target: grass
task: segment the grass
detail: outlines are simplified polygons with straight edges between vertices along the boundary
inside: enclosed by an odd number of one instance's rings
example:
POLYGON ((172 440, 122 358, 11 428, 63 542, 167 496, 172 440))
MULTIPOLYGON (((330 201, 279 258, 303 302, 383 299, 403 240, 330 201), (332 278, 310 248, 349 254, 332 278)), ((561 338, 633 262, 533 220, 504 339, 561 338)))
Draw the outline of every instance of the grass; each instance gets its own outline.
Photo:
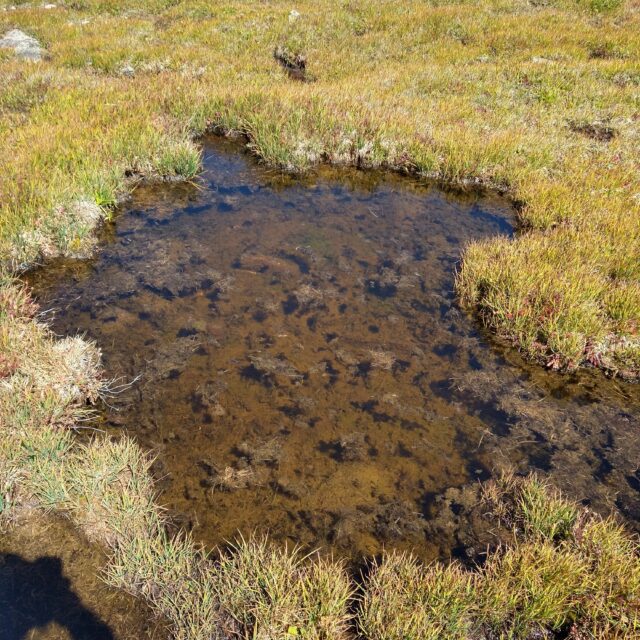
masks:
POLYGON ((353 587, 341 563, 317 558, 311 560, 301 555, 297 549, 287 550, 271 546, 266 539, 241 539, 223 554, 214 567, 217 574, 216 589, 217 600, 223 603, 233 622, 231 631, 241 637, 246 634, 253 638, 269 639, 290 636, 299 636, 321 640, 336 640, 349 637, 348 628, 350 620, 347 605, 352 596, 353 587))
POLYGON ((477 577, 453 564, 448 566, 436 565, 426 568, 419 565, 411 556, 391 552, 382 561, 373 563, 360 606, 358 625, 362 637, 371 639, 400 640, 437 640, 444 637, 453 640, 463 640, 471 636, 473 619, 477 612, 475 599, 477 577))
POLYGON ((558 548, 549 543, 537 541, 533 543, 522 543, 511 549, 507 549, 489 564, 483 575, 484 580, 482 598, 487 627, 508 638, 525 638, 549 631, 559 632, 568 624, 577 622, 580 603, 587 595, 588 576, 584 560, 570 549, 558 548))
POLYGON ((567 500, 556 490, 535 474, 531 474, 525 482, 506 471, 498 480, 487 483, 483 486, 483 498, 494 518, 504 526, 523 532, 528 538, 552 541, 565 540, 576 525, 580 513, 576 506, 567 500))
POLYGON ((509 517, 516 526, 512 539, 487 554, 485 565, 474 571, 465 570, 455 564, 422 567, 410 556, 390 553, 372 567, 359 602, 358 637, 374 640, 487 639, 497 638, 526 639, 549 637, 560 632, 562 637, 604 640, 610 638, 635 638, 640 636, 640 566, 637 541, 631 538, 611 519, 602 519, 577 508, 535 476, 524 478, 505 477, 487 485, 487 500, 492 516, 509 517), (537 507, 532 512, 530 501, 533 494, 537 507), (557 523, 567 525, 561 532, 557 523))
POLYGON ((638 68, 640 49, 639 0, 467 0, 393 3, 387 0, 297 2, 294 14, 286 3, 233 0, 212 7, 198 0, 75 0, 48 10, 25 4, 0 12, 0 31, 19 27, 40 39, 49 56, 37 65, 17 60, 7 51, 0 52, 0 261, 9 269, 23 268, 53 254, 85 255, 92 249, 95 224, 140 179, 193 179, 199 171, 199 151, 193 140, 207 130, 243 133, 251 150, 268 163, 290 171, 303 171, 320 161, 392 168, 448 182, 479 183, 503 189, 519 204, 519 237, 484 241, 466 248, 457 281, 461 301, 496 332, 553 369, 595 365, 611 373, 634 378, 640 369, 640 276, 638 68), (277 51, 282 59, 304 61, 302 82, 273 57, 277 51), (87 203, 99 209, 86 216, 87 203))

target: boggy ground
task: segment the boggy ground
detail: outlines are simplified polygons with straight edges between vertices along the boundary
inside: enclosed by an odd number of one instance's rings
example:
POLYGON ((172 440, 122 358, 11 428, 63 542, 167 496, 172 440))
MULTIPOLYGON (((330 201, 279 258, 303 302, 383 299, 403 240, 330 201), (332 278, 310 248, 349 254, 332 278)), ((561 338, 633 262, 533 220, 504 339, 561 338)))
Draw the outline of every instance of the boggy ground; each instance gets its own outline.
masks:
MULTIPOLYGON (((451 180, 480 180, 507 188, 522 206, 520 216, 526 231, 515 240, 483 241, 467 250, 458 288, 467 304, 479 307, 486 324, 554 367, 588 362, 633 376, 638 368, 637 84, 638 2, 430 4, 299 2, 295 15, 287 4, 231 2, 216 8, 195 3, 75 3, 50 7, 2 4, 2 32, 18 27, 40 38, 43 61, 31 64, 4 48, 0 53, 0 169, 2 262, 8 269, 23 268, 46 255, 88 255, 96 225, 130 183, 140 177, 194 177, 200 156, 191 139, 211 127, 244 132, 253 151, 269 162, 294 171, 320 159, 371 166, 381 164, 451 180)), ((100 441, 78 450, 67 428, 82 422, 84 402, 102 391, 96 350, 79 339, 56 340, 34 319, 35 309, 21 288, 5 277, 0 284, 1 391, 0 396, 0 510, 6 519, 21 502, 62 510, 89 535, 117 552, 109 569, 112 581, 146 597, 170 619, 175 637, 207 638, 240 629, 260 637, 341 637, 350 587, 334 565, 324 566, 334 588, 329 594, 312 565, 287 564, 287 555, 254 543, 244 545, 215 573, 187 537, 170 538, 152 498, 148 463, 132 443, 100 441)), ((494 586, 479 592, 456 573, 408 568, 401 575, 407 591, 397 592, 398 579, 372 581, 357 629, 369 638, 485 636, 540 637, 541 629, 575 637, 637 637, 637 546, 608 523, 585 528, 558 503, 561 514, 541 529, 548 537, 495 556, 481 583, 494 586), (469 622, 441 630, 445 613, 460 611, 469 622), (471 613, 451 595, 463 593, 482 605, 471 613), (416 597, 430 614, 414 618, 416 597)), ((512 521, 531 534, 524 517, 512 521)))
MULTIPOLYGON (((88 426, 86 401, 102 396, 111 402, 114 386, 103 379, 96 347, 82 338, 55 339, 23 288, 6 280, 2 284, 5 362, 0 398, 0 469, 2 521, 6 527, 26 509, 54 510, 65 514, 91 541, 105 545, 111 554, 104 571, 109 582, 147 600, 161 619, 159 625, 177 638, 201 639, 243 637, 286 640, 297 636, 328 639, 493 638, 634 638, 639 636, 640 566, 637 543, 612 520, 604 520, 554 493, 535 477, 524 480, 507 475, 489 483, 448 490, 430 505, 433 528, 453 537, 463 530, 466 569, 456 563, 423 565, 399 553, 385 552, 356 583, 340 561, 273 545, 262 539, 249 538, 219 552, 206 553, 157 506, 151 474, 153 464, 136 443, 126 437, 73 440, 69 426, 88 426)), ((141 270, 153 296, 173 300, 172 283, 189 284, 196 275, 213 279, 205 262, 183 268, 180 280, 161 268, 141 270)), ((248 366, 258 370, 250 378, 299 376, 290 363, 278 357, 275 362, 256 353, 248 366)), ((523 419, 517 382, 512 395, 498 398, 509 428, 526 431, 535 425, 523 419)), ((503 381, 487 372, 473 389, 481 398, 478 414, 491 414, 503 381)), ((183 353, 161 351, 149 363, 150 371, 169 378, 189 351, 195 358, 193 339, 183 353)), ((278 269, 309 276, 323 260, 303 254, 295 259, 278 259, 278 269)), ((143 230, 157 224, 169 228, 175 215, 154 205, 146 214, 133 212, 143 230)), ((603 389, 576 376, 573 380, 587 412, 603 389)), ((470 382, 461 376, 454 385, 434 385, 441 395, 464 393, 470 382)), ((340 456, 361 452, 360 442, 339 442, 340 456)), ((281 309, 265 308, 276 322, 294 304, 285 298, 281 309)), ((236 277, 258 276, 269 256, 260 255, 257 266, 236 277)), ((225 306, 224 291, 217 292, 212 311, 225 306)), ((403 273, 386 273, 386 284, 398 284, 403 273)), ((133 245, 129 228, 119 239, 123 246, 133 245)), ((553 431, 558 416, 551 414, 542 423, 553 431)), ((117 619, 121 613, 103 608, 105 619, 117 619)), ((313 299, 296 286, 296 301, 313 299)), ((190 338, 177 327, 173 342, 190 338)), ((184 291, 174 297, 188 301, 195 292, 184 291)), ((375 357, 383 373, 389 359, 375 357)), ((206 403, 212 412, 218 400, 213 395, 206 403)), ((358 365, 345 361, 343 375, 358 365)), ((557 395, 561 401, 568 388, 561 384, 557 395)), ((220 188, 221 201, 229 197, 228 189, 220 188)), ((256 258, 252 251, 245 251, 245 262, 256 258)), ((380 292, 374 277, 368 287, 380 292)), ((95 310, 99 314, 109 310, 99 304, 95 310)), ((116 281, 127 275, 115 270, 116 281)), ((493 440, 489 432, 479 440, 493 440)))
POLYGON ((520 205, 520 220, 526 232, 513 239, 484 240, 467 248, 457 287, 464 303, 478 310, 486 324, 553 368, 591 364, 633 378, 640 362, 638 342, 640 244, 638 186, 638 78, 639 14, 637 0, 476 1, 453 4, 437 2, 370 2, 300 1, 295 8, 276 2, 229 2, 212 7, 198 2, 84 0, 57 4, 2 4, 0 30, 21 29, 40 40, 42 61, 33 63, 16 56, 11 48, 1 49, 0 170, 2 261, 16 268, 51 254, 83 255, 91 248, 94 226, 102 215, 91 206, 109 207, 136 177, 189 178, 198 172, 199 152, 192 139, 207 129, 236 130, 247 136, 250 148, 270 164, 296 171, 322 160, 366 166, 384 165, 450 181, 479 181, 506 189, 520 205))
POLYGON ((512 210, 505 201, 487 194, 446 192, 383 172, 323 169, 302 180, 280 179, 230 142, 215 137, 204 141, 204 170, 198 185, 141 186, 104 235, 100 254, 92 261, 60 260, 28 276, 35 295, 58 335, 84 334, 102 346, 106 377, 120 379, 122 391, 110 398, 98 426, 119 438, 124 429, 157 458, 153 468, 161 503, 172 509, 172 517, 210 548, 241 533, 268 532, 272 541, 289 541, 357 562, 389 548, 410 550, 425 561, 456 554, 472 562, 484 548, 464 518, 464 499, 441 504, 440 494, 503 468, 543 470, 555 485, 604 515, 616 509, 632 528, 640 525, 636 434, 640 426, 640 388, 584 371, 562 376, 526 364, 512 351, 487 339, 454 303, 453 276, 461 248, 472 239, 511 233, 512 210))
POLYGON ((435 535, 425 536, 423 497, 485 474, 494 463, 476 446, 486 425, 430 390, 431 383, 447 388, 451 370, 467 371, 466 358, 493 369, 495 359, 470 321, 453 306, 453 271, 462 244, 472 238, 511 232, 511 208, 493 195, 453 194, 380 172, 322 170, 302 181, 278 178, 241 151, 241 146, 214 137, 204 142, 205 168, 198 186, 141 187, 104 235, 105 244, 95 261, 59 261, 33 273, 28 280, 42 308, 51 310, 51 328, 62 336, 80 332, 104 346, 105 375, 122 381, 123 391, 111 398, 98 426, 117 436, 125 429, 157 457, 154 470, 163 503, 209 548, 240 533, 269 532, 270 538, 339 553, 356 561, 380 553, 385 545, 417 550, 423 558, 440 556, 435 535))
POLYGON ((207 555, 185 534, 169 533, 167 518, 154 502, 154 489, 150 474, 151 462, 131 440, 98 438, 79 446, 68 427, 86 422, 85 401, 109 390, 99 379, 99 354, 91 344, 77 338, 58 340, 34 319, 35 306, 15 282, 2 282, 7 370, 0 388, 0 493, 3 525, 8 526, 26 508, 62 511, 93 541, 105 545, 112 553, 106 568, 108 581, 148 600, 175 638, 204 639, 252 635, 258 638, 373 638, 537 638, 557 632, 563 638, 638 638, 638 600, 640 596, 640 566, 637 542, 611 521, 603 521, 555 495, 533 478, 525 482, 508 478, 488 486, 482 501, 477 489, 446 492, 442 507, 473 521, 481 544, 494 547, 476 573, 437 565, 426 568, 405 557, 387 553, 357 590, 338 561, 307 558, 259 540, 242 541, 222 555, 207 555), (494 514, 489 526, 476 526, 487 513, 494 514))

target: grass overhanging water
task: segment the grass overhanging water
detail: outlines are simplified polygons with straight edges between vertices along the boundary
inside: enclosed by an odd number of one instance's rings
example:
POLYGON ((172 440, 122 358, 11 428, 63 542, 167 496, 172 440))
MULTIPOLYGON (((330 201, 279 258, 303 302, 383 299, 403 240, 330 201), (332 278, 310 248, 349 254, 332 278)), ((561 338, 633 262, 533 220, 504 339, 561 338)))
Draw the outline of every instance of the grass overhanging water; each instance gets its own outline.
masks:
POLYGON ((230 2, 215 8, 192 2, 116 2, 80 1, 46 10, 30 5, 5 6, 0 18, 3 28, 20 27, 39 38, 47 53, 43 62, 28 64, 2 49, 2 98, 0 104, 2 137, 0 254, 6 267, 22 267, 50 254, 85 255, 92 247, 94 226, 138 178, 194 178, 199 170, 199 150, 192 140, 207 130, 243 133, 251 150, 273 166, 300 172, 321 161, 389 167, 451 182, 481 183, 504 189, 520 204, 521 234, 516 240, 481 241, 466 249, 457 283, 462 303, 477 310, 487 325, 553 369, 589 364, 633 378, 640 362, 638 338, 640 244, 638 186, 638 0, 526 2, 520 0, 449 3, 330 2, 299 2, 295 11, 278 3, 230 2), (274 57, 275 50, 280 59, 302 60, 304 77, 296 80, 274 57))
MULTIPOLYGON (((486 324, 553 369, 589 364, 633 378, 639 369, 640 239, 638 188, 638 54, 640 14, 637 1, 416 3, 297 3, 297 11, 280 4, 235 1, 216 8, 196 2, 76 2, 51 8, 3 4, 2 31, 17 27, 37 36, 48 52, 44 62, 29 65, 0 49, 0 192, 1 196, 0 255, 7 273, 54 255, 89 255, 96 225, 139 178, 194 179, 200 164, 194 138, 208 130, 242 132, 255 154, 283 170, 300 171, 320 161, 389 167, 453 182, 476 182, 504 189, 519 203, 523 232, 514 240, 483 241, 466 248, 457 286, 464 305, 477 309, 486 324), (304 78, 293 78, 272 57, 276 47, 305 59, 304 78)), ((553 631, 574 638, 633 638, 639 635, 640 566, 637 543, 612 522, 588 515, 533 480, 506 479, 488 487, 490 510, 515 533, 473 573, 454 565, 423 568, 407 556, 390 553, 372 567, 362 590, 357 592, 339 563, 307 559, 252 538, 219 557, 207 555, 185 535, 170 536, 154 498, 146 457, 133 442, 97 440, 79 449, 70 432, 102 390, 97 348, 79 338, 53 339, 24 290, 7 275, 0 286, 0 511, 4 519, 29 506, 65 511, 88 535, 110 546, 109 581, 150 599, 178 638, 208 638, 236 634, 258 637, 377 638, 536 637, 553 631)))

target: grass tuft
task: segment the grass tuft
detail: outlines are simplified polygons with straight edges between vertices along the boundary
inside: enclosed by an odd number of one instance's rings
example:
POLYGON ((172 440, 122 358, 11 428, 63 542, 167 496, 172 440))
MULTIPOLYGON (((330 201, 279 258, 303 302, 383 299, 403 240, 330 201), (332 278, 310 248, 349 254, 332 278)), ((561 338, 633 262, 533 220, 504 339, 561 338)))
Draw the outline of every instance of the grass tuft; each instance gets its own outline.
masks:
POLYGON ((358 618, 358 627, 362 637, 372 640, 437 640, 444 638, 464 640, 469 637, 474 617, 477 613, 476 590, 476 577, 454 564, 447 566, 435 564, 425 568, 409 555, 390 552, 381 561, 372 563, 367 580, 358 618))
POLYGON ((566 625, 577 621, 580 606, 587 594, 588 574, 586 562, 569 547, 555 545, 547 541, 536 540, 532 542, 520 542, 511 547, 498 552, 489 558, 481 574, 481 595, 482 609, 481 618, 489 629, 505 638, 527 638, 550 631, 557 632, 566 625))
POLYGON ((147 536, 129 536, 119 543, 106 569, 107 582, 149 602, 158 614, 164 616, 168 622, 172 637, 178 640, 212 640, 229 637, 225 632, 225 623, 220 611, 220 604, 216 597, 215 577, 210 563, 205 553, 196 547, 189 536, 180 534, 174 537, 169 537, 159 521, 158 531, 147 536))
POLYGON ((578 516, 578 511, 575 505, 569 502, 535 475, 531 475, 521 482, 518 508, 527 534, 531 537, 541 537, 551 541, 566 539, 571 534, 578 516))
POLYGON ((235 623, 239 636, 242 629, 252 638, 267 640, 295 636, 324 640, 346 638, 350 617, 346 610, 352 594, 352 586, 341 563, 303 556, 297 548, 290 551, 273 546, 264 538, 241 539, 224 553, 216 564, 216 584, 218 600, 235 623))

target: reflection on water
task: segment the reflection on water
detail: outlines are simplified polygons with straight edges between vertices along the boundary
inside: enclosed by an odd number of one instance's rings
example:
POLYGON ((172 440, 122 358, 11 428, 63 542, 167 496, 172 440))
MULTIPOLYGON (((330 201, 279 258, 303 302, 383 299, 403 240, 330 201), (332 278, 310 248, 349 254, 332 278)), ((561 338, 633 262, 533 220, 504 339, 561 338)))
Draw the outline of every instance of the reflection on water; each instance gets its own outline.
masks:
POLYGON ((422 557, 448 556, 459 543, 456 520, 461 507, 451 503, 450 523, 434 520, 438 495, 449 487, 487 478, 494 469, 510 465, 520 470, 541 469, 574 497, 605 511, 615 505, 631 522, 640 517, 639 387, 625 386, 588 372, 564 377, 524 364, 515 352, 489 342, 455 305, 452 278, 462 248, 470 239, 512 233, 510 208, 498 198, 449 194, 394 176, 325 170, 305 181, 287 180, 260 167, 227 141, 208 142, 204 186, 142 187, 105 237, 105 247, 90 263, 62 262, 33 275, 31 281, 44 308, 55 308, 54 329, 61 333, 85 332, 102 346, 108 376, 139 380, 104 412, 103 427, 114 434, 125 429, 159 456, 155 468, 164 501, 200 540, 213 544, 256 529, 310 547, 319 545, 353 557, 378 553, 383 546, 415 549, 422 557))

